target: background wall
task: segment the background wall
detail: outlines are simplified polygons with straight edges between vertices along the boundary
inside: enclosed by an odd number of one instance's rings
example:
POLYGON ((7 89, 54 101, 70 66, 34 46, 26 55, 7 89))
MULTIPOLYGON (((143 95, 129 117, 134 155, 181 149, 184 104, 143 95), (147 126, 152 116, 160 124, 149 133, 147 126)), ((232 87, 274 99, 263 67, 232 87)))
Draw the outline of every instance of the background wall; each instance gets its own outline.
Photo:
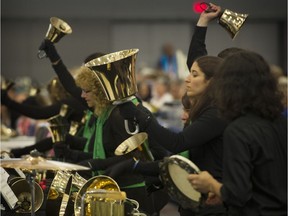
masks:
MULTIPOLYGON (((140 49, 137 59, 137 67, 147 66, 154 67, 161 51, 161 46, 167 42, 171 42, 175 48, 187 53, 190 40, 199 15, 193 12, 192 7, 196 1, 190 0, 83 0, 31 0, 27 1, 21 0, 1 0, 1 75, 8 79, 14 79, 19 76, 29 76, 39 83, 44 84, 53 77, 54 73, 47 59, 38 60, 37 55, 38 48, 47 31, 50 17, 55 16, 65 20, 73 29, 72 34, 64 37, 56 46, 65 63, 68 68, 80 65, 85 57, 92 52, 99 51, 108 53, 125 49, 136 48, 140 49)), ((215 55, 224 48, 231 46, 236 46, 253 50, 262 54, 269 63, 279 65, 287 72, 287 0, 277 0, 277 4, 270 0, 241 1, 237 0, 216 0, 212 2, 221 5, 223 9, 227 8, 235 12, 250 14, 236 38, 232 40, 227 32, 215 20, 209 27, 207 37, 207 47, 209 54, 215 55)))

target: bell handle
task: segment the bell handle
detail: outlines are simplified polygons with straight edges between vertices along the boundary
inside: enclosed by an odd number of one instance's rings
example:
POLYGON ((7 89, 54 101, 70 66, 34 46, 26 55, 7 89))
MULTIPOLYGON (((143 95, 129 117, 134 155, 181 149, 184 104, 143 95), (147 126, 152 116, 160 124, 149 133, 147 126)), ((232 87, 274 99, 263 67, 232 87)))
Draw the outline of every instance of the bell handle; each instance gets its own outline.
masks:
POLYGON ((205 2, 201 2, 200 4, 200 8, 204 11, 205 11, 205 13, 215 12, 217 10, 212 10, 210 6, 210 3, 205 2))
POLYGON ((37 55, 39 59, 42 59, 46 57, 47 56, 45 51, 43 50, 38 50, 38 54, 37 55))
POLYGON ((124 124, 126 132, 131 135, 134 135, 138 133, 139 131, 139 125, 137 124, 135 124, 135 131, 131 132, 128 125, 128 120, 124 120, 124 124))

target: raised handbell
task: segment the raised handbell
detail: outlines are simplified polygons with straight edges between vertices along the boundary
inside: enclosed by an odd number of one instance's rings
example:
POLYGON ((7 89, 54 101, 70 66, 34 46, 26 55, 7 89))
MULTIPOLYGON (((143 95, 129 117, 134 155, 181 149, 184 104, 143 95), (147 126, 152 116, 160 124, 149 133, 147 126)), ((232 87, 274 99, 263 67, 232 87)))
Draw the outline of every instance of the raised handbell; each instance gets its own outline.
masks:
MULTIPOLYGON (((237 13, 232 11, 228 9, 225 9, 225 10, 221 12, 218 18, 218 22, 221 26, 225 28, 230 35, 232 39, 234 39, 238 33, 241 27, 242 27, 248 16, 248 14, 237 13)), ((200 5, 205 12, 211 12, 210 5, 209 3, 203 2, 200 5)))
MULTIPOLYGON (((45 39, 47 39, 53 43, 56 43, 64 36, 72 33, 72 28, 64 21, 56 17, 51 17, 50 19, 50 23, 46 34, 45 37, 45 39)), ((46 53, 42 50, 38 50, 38 58, 41 59, 45 57, 46 55, 46 53)))
MULTIPOLYGON (((127 49, 129 50, 124 50, 105 55, 101 57, 92 60, 86 63, 85 66, 92 70, 96 75, 99 80, 108 100, 113 102, 113 104, 119 104, 127 102, 133 100, 138 90, 136 80, 135 74, 136 58, 139 49, 127 49)), ((136 134, 139 130, 138 125, 135 125, 136 129, 134 132, 129 131, 128 123, 125 119, 125 126, 127 133, 132 134, 136 134)))

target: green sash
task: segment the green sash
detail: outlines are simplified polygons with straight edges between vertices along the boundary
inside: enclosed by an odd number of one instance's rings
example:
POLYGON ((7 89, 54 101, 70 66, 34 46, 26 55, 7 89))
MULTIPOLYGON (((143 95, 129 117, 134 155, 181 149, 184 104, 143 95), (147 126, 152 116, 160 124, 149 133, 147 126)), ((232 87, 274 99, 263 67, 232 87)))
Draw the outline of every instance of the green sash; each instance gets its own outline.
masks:
POLYGON ((102 138, 103 132, 103 126, 112 111, 115 107, 116 106, 111 106, 105 110, 97 119, 96 126, 96 133, 94 145, 93 158, 96 159, 105 159, 106 157, 103 145, 103 136, 102 138))
MULTIPOLYGON (((115 107, 116 106, 111 106, 105 110, 100 116, 98 116, 96 124, 96 131, 94 144, 93 153, 93 159, 105 159, 106 157, 106 156, 103 144, 103 127, 106 121, 109 117, 112 111, 115 107)), ((99 170, 97 171, 93 171, 93 176, 103 174, 104 171, 99 170)))
POLYGON ((84 152, 89 152, 89 146, 90 140, 94 131, 95 131, 96 123, 93 124, 92 127, 89 127, 89 123, 91 118, 94 114, 92 113, 94 112, 88 111, 86 115, 87 115, 87 118, 84 126, 83 133, 83 137, 86 138, 87 138, 87 140, 86 144, 84 148, 84 152))

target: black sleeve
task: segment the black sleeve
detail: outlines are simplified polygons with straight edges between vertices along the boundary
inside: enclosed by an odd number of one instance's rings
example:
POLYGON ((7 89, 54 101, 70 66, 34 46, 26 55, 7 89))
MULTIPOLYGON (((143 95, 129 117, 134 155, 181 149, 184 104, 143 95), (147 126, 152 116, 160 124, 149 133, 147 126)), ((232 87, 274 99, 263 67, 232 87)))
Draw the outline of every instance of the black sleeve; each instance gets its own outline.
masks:
MULTIPOLYGON (((155 160, 160 160, 170 155, 170 152, 165 148, 161 145, 155 140, 151 137, 148 136, 148 144, 152 154, 155 160)), ((150 112, 141 102, 138 106, 142 111, 148 114, 150 114, 150 112)))
POLYGON ((226 126, 226 122, 218 118, 218 113, 216 108, 211 107, 203 111, 201 115, 181 132, 177 133, 171 131, 167 129, 162 126, 154 119, 150 122, 146 129, 146 131, 150 137, 154 139, 158 143, 173 153, 177 153, 188 150, 195 147, 205 144, 210 141, 217 137, 221 136, 226 126))
POLYGON ((82 104, 86 104, 86 101, 81 97, 82 89, 77 86, 75 81, 73 77, 67 68, 61 60, 57 65, 53 65, 53 68, 57 75, 59 79, 66 91, 70 93, 73 97, 80 101, 81 101, 82 104))
POLYGON ((207 55, 207 52, 205 42, 207 27, 202 27, 196 26, 195 29, 194 33, 191 40, 188 53, 187 60, 187 64, 189 71, 193 63, 198 57, 207 55))
POLYGON ((140 174, 147 176, 158 176, 160 172, 159 163, 159 161, 145 162, 141 161, 140 160, 135 168, 134 172, 140 174))
POLYGON ((70 160, 74 163, 78 163, 78 162, 86 160, 94 158, 93 157, 93 153, 91 152, 87 153, 82 151, 76 150, 69 150, 71 151, 69 157, 70 160))
POLYGON ((159 160, 170 155, 170 152, 163 147, 163 146, 158 144, 157 142, 152 139, 148 137, 148 140, 149 148, 155 160, 159 160))
POLYGON ((43 107, 41 106, 35 106, 24 103, 19 103, 15 101, 11 100, 10 99, 8 104, 7 102, 7 106, 8 108, 18 112, 21 114, 34 119, 47 119, 55 115, 59 114, 62 103, 56 103, 52 105, 43 107))
POLYGON ((77 136, 73 136, 69 134, 67 134, 65 138, 66 138, 65 140, 66 144, 68 144, 69 145, 71 149, 76 150, 82 150, 82 152, 86 144, 87 140, 86 138, 77 136))
POLYGON ((18 158, 24 155, 30 154, 31 151, 36 149, 38 151, 42 153, 44 153, 49 150, 52 149, 53 145, 52 138, 50 137, 41 140, 33 145, 24 147, 22 148, 17 148, 11 149, 11 153, 15 156, 14 157, 18 158))

